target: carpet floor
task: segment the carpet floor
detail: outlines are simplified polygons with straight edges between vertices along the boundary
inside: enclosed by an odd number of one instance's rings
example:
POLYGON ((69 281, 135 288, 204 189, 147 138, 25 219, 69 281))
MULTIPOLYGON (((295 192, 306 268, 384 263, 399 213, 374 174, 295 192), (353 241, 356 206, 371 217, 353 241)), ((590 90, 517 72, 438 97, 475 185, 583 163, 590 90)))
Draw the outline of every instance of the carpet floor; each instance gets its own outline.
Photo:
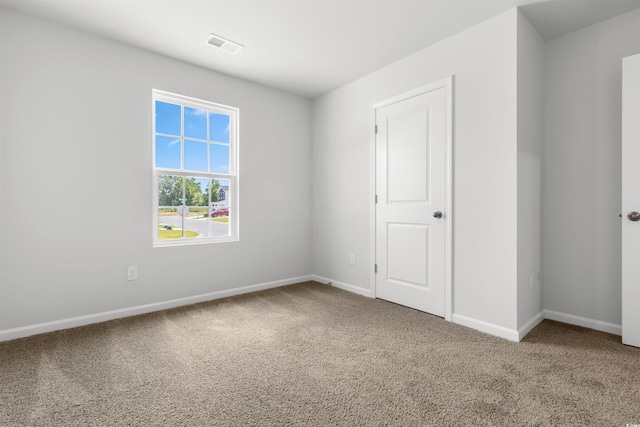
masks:
POLYGON ((621 426, 640 424, 640 349, 621 345, 621 337, 547 320, 540 324, 519 344, 474 331, 433 316, 379 300, 370 299, 314 282, 308 282, 174 309, 0 343, 0 426, 465 426, 516 425, 621 426))

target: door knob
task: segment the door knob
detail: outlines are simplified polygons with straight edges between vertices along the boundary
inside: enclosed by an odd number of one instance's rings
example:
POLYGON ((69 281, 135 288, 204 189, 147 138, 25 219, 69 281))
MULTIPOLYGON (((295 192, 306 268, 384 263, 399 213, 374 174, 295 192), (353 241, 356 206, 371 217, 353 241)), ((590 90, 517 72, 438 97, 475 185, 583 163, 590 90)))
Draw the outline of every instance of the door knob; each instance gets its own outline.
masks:
POLYGON ((628 213, 627 218, 631 221, 635 221, 633 222, 640 221, 640 212, 633 211, 633 212, 628 213))
MULTIPOLYGON (((437 219, 441 219, 443 215, 442 212, 438 211, 437 211, 433 213, 433 217, 437 219)), ((640 219, 640 214, 638 214, 639 216, 640 219)))

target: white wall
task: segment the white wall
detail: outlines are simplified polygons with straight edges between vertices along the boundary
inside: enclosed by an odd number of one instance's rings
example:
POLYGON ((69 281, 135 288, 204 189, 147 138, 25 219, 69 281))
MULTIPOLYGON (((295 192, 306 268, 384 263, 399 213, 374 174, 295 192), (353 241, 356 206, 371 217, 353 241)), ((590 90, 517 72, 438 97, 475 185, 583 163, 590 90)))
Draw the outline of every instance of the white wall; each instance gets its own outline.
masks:
POLYGON ((455 315, 512 331, 516 329, 517 220, 516 71, 517 10, 513 9, 314 100, 313 107, 313 271, 317 275, 350 285, 364 293, 370 291, 370 269, 372 262, 369 255, 370 195, 370 105, 450 75, 454 75, 454 285, 453 294, 455 315), (358 265, 349 266, 349 252, 357 253, 358 265))
POLYGON ((621 236, 619 219, 621 194, 621 58, 640 52, 640 9, 574 32, 547 42, 545 119, 546 123, 544 167, 544 283, 544 307, 562 320, 594 327, 599 321, 608 330, 621 323, 621 236))
POLYGON ((200 68, 23 15, 0 9, 0 112, 1 162, 0 180, 1 220, 0 331, 4 330, 275 281, 306 275, 311 271, 311 189, 310 154, 311 104, 309 100, 200 68), (177 247, 152 248, 151 155, 151 93, 152 87, 240 108, 240 242, 177 247), (127 265, 139 266, 139 281, 126 282, 127 265))
POLYGON ((517 162, 518 202, 518 272, 517 276, 518 310, 518 329, 528 326, 535 326, 542 311, 542 295, 540 283, 542 247, 541 242, 542 231, 541 218, 542 214, 541 203, 542 196, 541 179, 544 131, 544 59, 545 45, 544 40, 523 14, 518 12, 518 50, 517 54, 518 72, 518 127, 517 131, 518 147, 517 162))

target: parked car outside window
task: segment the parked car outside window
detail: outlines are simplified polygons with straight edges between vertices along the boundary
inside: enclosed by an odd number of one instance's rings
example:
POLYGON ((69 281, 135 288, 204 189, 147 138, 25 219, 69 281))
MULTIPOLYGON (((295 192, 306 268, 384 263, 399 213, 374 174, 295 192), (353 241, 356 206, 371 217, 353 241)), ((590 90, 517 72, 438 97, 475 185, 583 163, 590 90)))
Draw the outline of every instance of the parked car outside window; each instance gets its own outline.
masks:
POLYGON ((225 208, 213 208, 211 212, 211 216, 213 217, 224 216, 228 216, 229 214, 229 208, 227 207, 223 207, 225 208))

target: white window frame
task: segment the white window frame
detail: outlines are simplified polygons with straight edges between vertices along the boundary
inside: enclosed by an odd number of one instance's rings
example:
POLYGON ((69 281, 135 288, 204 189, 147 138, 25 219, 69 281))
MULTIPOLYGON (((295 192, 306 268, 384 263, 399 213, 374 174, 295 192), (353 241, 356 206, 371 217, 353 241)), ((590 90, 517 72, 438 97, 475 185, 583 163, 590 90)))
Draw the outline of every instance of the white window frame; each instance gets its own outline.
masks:
MULTIPOLYGON (((200 244, 208 243, 231 242, 239 240, 239 188, 238 171, 239 109, 237 108, 159 90, 152 89, 152 160, 153 182, 152 199, 153 247, 159 247, 200 244), (158 239, 158 212, 159 208, 158 179, 159 175, 167 175, 225 180, 229 181, 229 192, 225 192, 229 208, 229 236, 212 237, 180 238, 162 240, 158 239), (230 116, 229 131, 229 174, 184 170, 184 107, 190 107, 205 110, 209 112, 224 114, 230 116), (156 101, 166 102, 181 105, 181 169, 175 169, 157 168, 155 164, 156 160, 156 101)), ((210 161, 209 146, 207 143, 207 165, 210 161)), ((206 142, 210 143, 209 136, 209 126, 207 126, 207 138, 206 142)), ((212 204, 209 200, 208 204, 209 214, 211 214, 212 204)), ((195 138, 186 138, 193 140, 199 140, 195 138)), ((186 202, 182 201, 185 207, 186 202)))

